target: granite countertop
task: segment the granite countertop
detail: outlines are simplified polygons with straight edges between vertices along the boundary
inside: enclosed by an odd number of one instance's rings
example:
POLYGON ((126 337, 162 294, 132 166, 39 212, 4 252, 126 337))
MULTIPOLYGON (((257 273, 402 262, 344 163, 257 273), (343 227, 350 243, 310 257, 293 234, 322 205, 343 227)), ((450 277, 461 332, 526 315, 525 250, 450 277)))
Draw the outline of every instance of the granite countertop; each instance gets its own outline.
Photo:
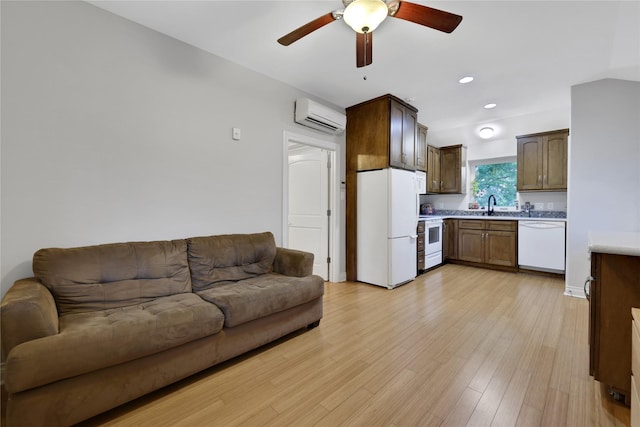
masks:
POLYGON ((436 219, 470 219, 493 220, 501 220, 524 221, 536 221, 559 222, 565 222, 568 220, 565 218, 538 217, 516 216, 501 216, 497 215, 493 216, 471 215, 420 215, 419 218, 421 220, 436 219))
POLYGON ((588 244, 589 252, 605 253, 612 254, 623 255, 640 256, 640 232, 612 232, 590 231, 588 237, 588 244))

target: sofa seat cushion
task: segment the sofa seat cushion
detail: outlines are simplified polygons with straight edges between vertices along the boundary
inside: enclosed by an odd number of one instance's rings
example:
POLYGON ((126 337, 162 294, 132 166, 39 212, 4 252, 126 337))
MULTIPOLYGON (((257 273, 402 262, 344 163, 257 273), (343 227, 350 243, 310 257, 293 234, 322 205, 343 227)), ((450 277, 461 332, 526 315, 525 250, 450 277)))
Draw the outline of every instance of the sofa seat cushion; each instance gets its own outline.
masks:
POLYGON ((7 371, 12 371, 7 379, 8 387, 14 392, 118 364, 175 347, 194 340, 218 333, 223 327, 224 318, 219 308, 190 292, 163 297, 137 305, 100 311, 68 314, 60 317, 60 332, 55 335, 23 343, 15 347, 8 356, 7 371))
POLYGON ((120 307, 131 306, 164 296, 191 292, 191 280, 187 257, 187 245, 185 240, 119 243, 71 248, 54 248, 40 249, 34 254, 33 269, 35 276, 51 291, 60 314, 103 310, 120 307))
POLYGON ((226 327, 232 327, 309 302, 322 296, 324 292, 324 280, 318 276, 294 277, 273 273, 269 273, 241 281, 223 283, 198 293, 202 298, 217 305, 224 313, 226 327))

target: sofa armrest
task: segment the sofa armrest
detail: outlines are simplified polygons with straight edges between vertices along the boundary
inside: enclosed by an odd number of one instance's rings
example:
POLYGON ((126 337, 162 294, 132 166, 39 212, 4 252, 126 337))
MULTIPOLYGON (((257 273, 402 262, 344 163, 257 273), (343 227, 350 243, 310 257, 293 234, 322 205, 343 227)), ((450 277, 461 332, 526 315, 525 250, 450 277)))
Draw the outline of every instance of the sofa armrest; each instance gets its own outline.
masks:
POLYGON ((313 266, 314 256, 312 253, 285 248, 278 247, 276 250, 276 255, 273 266, 274 272, 289 276, 300 277, 308 276, 313 274, 313 266))
POLYGON ((3 354, 8 355, 12 348, 22 343, 44 337, 57 334, 59 328, 58 313, 54 299, 48 289, 35 278, 29 278, 16 281, 3 298, 0 307, 1 335, 3 354))

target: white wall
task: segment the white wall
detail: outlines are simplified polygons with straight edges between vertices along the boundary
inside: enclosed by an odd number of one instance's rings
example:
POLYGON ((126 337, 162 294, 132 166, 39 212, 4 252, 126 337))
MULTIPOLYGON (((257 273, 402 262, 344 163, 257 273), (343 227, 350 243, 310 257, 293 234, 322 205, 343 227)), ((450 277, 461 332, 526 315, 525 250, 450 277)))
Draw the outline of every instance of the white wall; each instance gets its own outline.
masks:
POLYGON ((568 294, 583 296, 583 283, 590 271, 588 256, 588 230, 611 231, 640 231, 640 82, 606 79, 574 86, 571 90, 572 107, 571 112, 571 137, 569 149, 569 173, 566 290, 568 294))
MULTIPOLYGON (((2 2, 1 25, 2 52, 1 263, 2 296, 15 279, 31 275, 31 257, 38 248, 55 246, 65 247, 123 241, 183 238, 198 235, 271 230, 279 243, 282 235, 282 197, 283 129, 344 144, 344 137, 325 136, 293 122, 294 98, 307 95, 303 92, 82 2, 2 2), (242 140, 231 140, 231 127, 241 127, 242 140)), ((339 271, 346 271, 342 253, 339 271)), ((344 162, 340 176, 344 179, 344 162)))

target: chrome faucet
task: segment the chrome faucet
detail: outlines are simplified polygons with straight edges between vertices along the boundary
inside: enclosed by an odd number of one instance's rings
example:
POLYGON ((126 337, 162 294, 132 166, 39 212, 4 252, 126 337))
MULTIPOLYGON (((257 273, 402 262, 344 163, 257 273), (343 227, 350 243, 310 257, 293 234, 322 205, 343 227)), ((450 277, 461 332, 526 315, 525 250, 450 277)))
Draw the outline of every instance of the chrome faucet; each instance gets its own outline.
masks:
POLYGON ((490 195, 488 199, 488 204, 487 215, 490 216, 494 214, 494 211, 492 206, 495 206, 496 204, 496 199, 494 195, 490 195), (491 205, 491 200, 493 197, 493 205, 491 205))

